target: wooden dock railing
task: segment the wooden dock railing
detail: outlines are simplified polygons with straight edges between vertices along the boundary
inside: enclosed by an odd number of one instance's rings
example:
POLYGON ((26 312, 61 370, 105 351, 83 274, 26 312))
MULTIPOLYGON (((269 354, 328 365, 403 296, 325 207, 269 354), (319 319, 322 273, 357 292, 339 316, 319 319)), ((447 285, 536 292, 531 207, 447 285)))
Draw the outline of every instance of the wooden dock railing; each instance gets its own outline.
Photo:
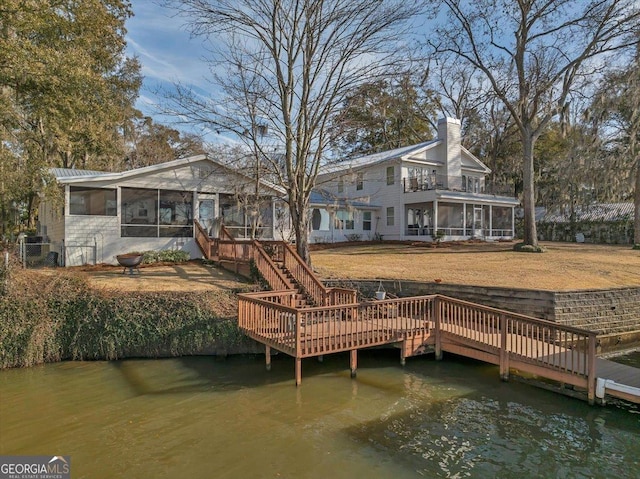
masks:
MULTIPOLYGON (((442 351, 458 354, 499 365, 501 378, 507 380, 511 368, 586 389, 590 403, 595 400, 595 351, 596 333, 481 305, 437 295, 294 309, 291 297, 284 293, 266 293, 239 294, 239 326, 246 334, 260 342, 293 356, 298 359, 349 350, 353 352, 358 349, 385 344, 402 343, 403 357, 419 350, 416 345, 434 345, 436 357, 441 357, 442 351)), ((299 361, 296 361, 296 383, 300 382, 299 361)))
MULTIPOLYGON (((294 309, 290 307, 291 297, 284 292, 259 292, 239 295, 239 327, 249 335, 260 342, 270 342, 282 332, 275 332, 275 318, 286 316, 287 332, 294 336, 296 345, 295 356, 301 358, 400 341, 416 336, 428 336, 432 327, 435 295, 391 300, 294 309), (296 321, 290 321, 290 314, 296 314, 296 321), (278 313, 267 312, 271 308, 278 313), (290 328, 295 322, 295 329, 290 328)), ((286 353, 273 342, 272 347, 286 353)), ((285 346, 289 350, 290 344, 289 337, 285 346)))
POLYGON ((590 400, 594 399, 595 385, 596 333, 590 331, 443 296, 438 296, 437 305, 436 329, 438 333, 435 343, 437 356, 442 349, 500 365, 500 375, 504 380, 508 378, 510 368, 516 368, 551 379, 587 389, 590 400))

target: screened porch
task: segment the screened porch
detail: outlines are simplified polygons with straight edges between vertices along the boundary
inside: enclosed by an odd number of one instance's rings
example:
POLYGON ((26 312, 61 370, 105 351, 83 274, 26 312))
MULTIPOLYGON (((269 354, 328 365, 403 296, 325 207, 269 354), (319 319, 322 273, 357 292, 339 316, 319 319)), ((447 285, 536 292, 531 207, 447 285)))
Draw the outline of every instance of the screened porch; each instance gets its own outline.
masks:
POLYGON ((476 238, 483 239, 511 239, 514 235, 514 210, 512 206, 508 206, 467 202, 453 202, 431 201, 427 202, 405 205, 405 236, 409 239, 413 238, 422 240, 447 239, 451 240, 476 238))

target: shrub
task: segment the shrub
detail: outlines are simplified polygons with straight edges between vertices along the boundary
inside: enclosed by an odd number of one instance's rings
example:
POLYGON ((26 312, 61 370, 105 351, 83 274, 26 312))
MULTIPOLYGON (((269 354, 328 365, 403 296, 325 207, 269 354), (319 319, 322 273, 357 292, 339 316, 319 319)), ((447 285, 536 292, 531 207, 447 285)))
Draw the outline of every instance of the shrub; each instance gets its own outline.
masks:
POLYGON ((355 242, 360 241, 362 236, 359 234, 346 234, 345 236, 347 240, 351 242, 355 242))
POLYGON ((5 295, 0 296, 0 368, 21 367, 67 359, 114 359, 126 357, 154 357, 251 350, 252 345, 239 330, 236 323, 237 299, 232 291, 212 292, 170 293, 111 292, 90 288, 84 278, 69 272, 46 273, 20 270, 13 273, 5 295))
POLYGON ((188 252, 180 250, 165 250, 155 251, 152 250, 143 252, 143 264, 150 264, 159 262, 163 262, 178 263, 185 262, 189 260, 190 256, 188 252))
POLYGON ((539 246, 528 245, 523 242, 521 242, 514 245, 513 250, 519 252, 523 252, 542 253, 547 251, 544 247, 537 245, 539 246))

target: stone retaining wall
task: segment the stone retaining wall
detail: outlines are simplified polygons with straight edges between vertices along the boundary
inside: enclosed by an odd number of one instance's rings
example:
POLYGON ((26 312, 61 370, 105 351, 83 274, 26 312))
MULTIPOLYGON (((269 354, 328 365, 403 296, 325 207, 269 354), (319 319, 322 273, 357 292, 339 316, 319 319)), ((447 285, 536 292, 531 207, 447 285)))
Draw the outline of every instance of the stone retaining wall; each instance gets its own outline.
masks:
MULTIPOLYGON (((640 346, 640 288, 624 288, 608 290, 576 291, 561 292, 445 284, 431 282, 395 281, 382 281, 383 288, 389 293, 402 297, 420 295, 439 294, 480 304, 595 331, 606 340, 608 350, 640 346)), ((338 286, 356 289, 365 297, 373 297, 381 282, 368 280, 354 280, 342 281, 330 280, 324 282, 329 286, 338 286)))

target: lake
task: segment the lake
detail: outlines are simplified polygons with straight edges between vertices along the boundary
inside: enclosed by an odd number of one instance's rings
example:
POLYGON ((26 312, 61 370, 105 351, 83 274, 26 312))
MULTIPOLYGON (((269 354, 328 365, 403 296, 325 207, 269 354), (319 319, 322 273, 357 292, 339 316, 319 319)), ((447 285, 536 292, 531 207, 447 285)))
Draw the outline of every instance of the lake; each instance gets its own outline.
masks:
MULTIPOLYGON (((303 360, 303 384, 295 388, 293 360, 281 354, 274 357, 271 372, 264 371, 264 356, 196 357, 159 360, 128 360, 109 362, 66 362, 25 369, 0 371, 0 455, 70 455, 72 478, 372 478, 528 478, 640 478, 640 408, 630 405, 591 406, 581 401, 514 381, 500 382, 497 367, 448 355, 440 363, 431 356, 409 358, 405 367, 401 367, 397 350, 360 351, 357 380, 350 379, 348 354, 326 356, 322 364, 314 359, 303 360)), ((640 366, 640 354, 631 357, 631 363, 640 366)))

